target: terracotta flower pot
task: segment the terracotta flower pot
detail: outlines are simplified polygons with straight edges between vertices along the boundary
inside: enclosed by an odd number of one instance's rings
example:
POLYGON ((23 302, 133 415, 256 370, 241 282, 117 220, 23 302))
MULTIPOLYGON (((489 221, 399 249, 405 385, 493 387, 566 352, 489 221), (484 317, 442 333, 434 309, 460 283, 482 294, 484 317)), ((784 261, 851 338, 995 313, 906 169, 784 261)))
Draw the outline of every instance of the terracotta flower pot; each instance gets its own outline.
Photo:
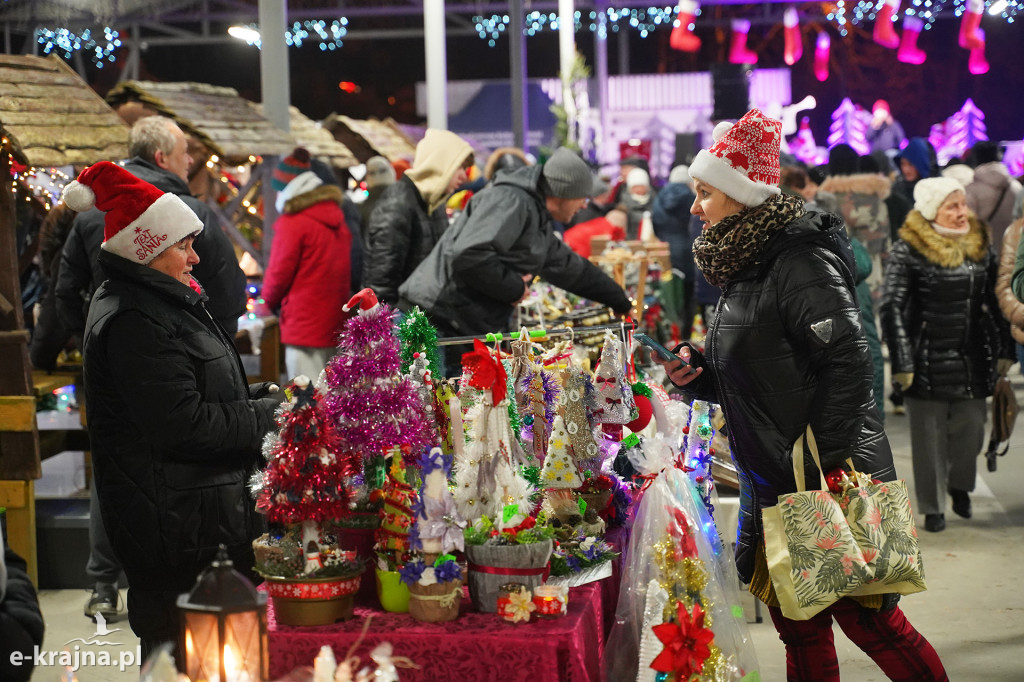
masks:
POLYGON ((353 616, 354 596, 359 587, 362 570, 359 573, 340 577, 288 579, 265 575, 268 593, 273 602, 276 619, 279 624, 305 626, 330 624, 340 620, 347 620, 353 616))

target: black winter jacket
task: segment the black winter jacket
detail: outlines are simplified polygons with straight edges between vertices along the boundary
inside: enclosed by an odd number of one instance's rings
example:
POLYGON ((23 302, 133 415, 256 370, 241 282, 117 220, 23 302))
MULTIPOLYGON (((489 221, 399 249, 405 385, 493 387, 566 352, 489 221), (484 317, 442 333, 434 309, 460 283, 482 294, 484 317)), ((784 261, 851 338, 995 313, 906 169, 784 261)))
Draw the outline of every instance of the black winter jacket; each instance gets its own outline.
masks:
POLYGON ((493 184, 474 196, 458 219, 444 234, 438 244, 399 289, 404 302, 418 305, 437 321, 448 324, 456 333, 477 335, 505 329, 517 301, 524 293, 523 274, 539 275, 554 285, 612 308, 618 313, 625 314, 631 305, 623 290, 599 268, 574 252, 554 234, 552 219, 538 186, 543 166, 533 166, 498 175, 493 184))
POLYGON ((0 680, 7 682, 27 682, 32 675, 34 663, 34 648, 42 647, 45 627, 36 591, 28 575, 26 561, 8 547, 2 546, 0 550, 4 552, 3 560, 6 567, 6 576, 0 576, 6 583, 0 591, 0 680), (21 656, 19 664, 15 665, 10 657, 17 651, 21 656))
MULTIPOLYGON (((246 309, 246 278, 239 265, 230 241, 210 207, 190 194, 187 184, 178 176, 136 156, 125 165, 125 169, 164 192, 177 195, 193 210, 205 227, 195 240, 193 247, 200 259, 191 272, 210 298, 209 311, 231 335, 237 330, 237 319, 246 309)), ((78 336, 83 332, 91 296, 105 278, 96 261, 103 239, 105 214, 95 208, 77 216, 64 247, 59 278, 56 285, 57 311, 61 321, 72 334, 78 336)))
MULTIPOLYGON (((703 374, 683 389, 695 397, 721 404, 728 428, 730 446, 740 474, 741 504, 736 552, 737 569, 744 583, 752 578, 756 545, 763 542, 761 509, 776 505, 778 496, 796 490, 792 464, 792 446, 810 424, 818 445, 821 462, 826 472, 852 458, 856 469, 884 481, 896 478, 892 456, 872 395, 872 363, 854 290, 855 261, 844 224, 836 215, 811 212, 800 217, 770 240, 759 263, 738 274, 726 286, 709 329, 703 355, 691 348, 694 367, 704 367, 703 374)), ((807 489, 817 488, 817 470, 808 453, 806 457, 807 489)))
POLYGON ((411 178, 404 176, 385 189, 373 209, 366 232, 367 247, 363 276, 363 286, 372 288, 380 301, 393 305, 398 301, 398 288, 429 254, 448 227, 447 212, 443 204, 432 214, 427 214, 427 205, 411 178))
POLYGON ((272 428, 276 400, 252 394, 231 339, 206 310, 206 296, 155 270, 103 251, 98 260, 108 278, 93 296, 84 341, 84 380, 95 475, 105 529, 133 588, 170 590, 190 588, 199 571, 214 558, 219 542, 227 545, 236 568, 245 572, 254 564, 251 544, 264 525, 247 490, 248 479, 259 463, 262 437, 272 428))
POLYGON ((913 372, 913 382, 904 394, 917 398, 951 400, 988 397, 994 391, 998 358, 1016 359, 1008 324, 1000 313, 995 290, 999 259, 991 247, 987 229, 972 214, 969 233, 955 242, 939 235, 917 210, 910 213, 887 263, 884 292, 879 311, 884 337, 888 345, 893 374, 913 372))

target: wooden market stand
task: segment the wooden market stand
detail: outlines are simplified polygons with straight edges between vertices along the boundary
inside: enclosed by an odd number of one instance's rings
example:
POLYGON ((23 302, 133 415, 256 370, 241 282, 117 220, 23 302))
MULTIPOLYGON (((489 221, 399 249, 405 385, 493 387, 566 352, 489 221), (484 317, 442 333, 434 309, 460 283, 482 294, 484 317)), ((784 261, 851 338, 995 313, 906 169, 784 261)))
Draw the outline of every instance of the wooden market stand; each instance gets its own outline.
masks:
MULTIPOLYGON (((127 156, 128 127, 111 109, 60 57, 0 55, 0 128, 4 153, 0 155, 0 174, 9 179, 13 164, 32 167, 86 166, 101 160, 117 160, 127 156)), ((42 213, 43 206, 31 196, 16 196, 12 183, 0 182, 0 294, 0 507, 6 507, 8 540, 13 550, 26 559, 30 576, 35 582, 38 574, 36 541, 34 481, 41 476, 39 433, 36 421, 36 394, 70 383, 74 376, 32 372, 28 357, 28 337, 21 303, 20 276, 24 263, 18 260, 16 201, 26 200, 42 213)))

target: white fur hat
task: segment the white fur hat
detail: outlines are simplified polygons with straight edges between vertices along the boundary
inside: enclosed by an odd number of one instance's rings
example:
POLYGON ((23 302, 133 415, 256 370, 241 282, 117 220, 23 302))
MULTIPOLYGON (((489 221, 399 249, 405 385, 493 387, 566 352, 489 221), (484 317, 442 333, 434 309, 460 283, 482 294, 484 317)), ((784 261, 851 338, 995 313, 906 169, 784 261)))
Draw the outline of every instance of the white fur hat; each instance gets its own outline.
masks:
POLYGON ((913 190, 914 200, 914 209, 920 212, 925 219, 929 221, 934 220, 940 207, 949 195, 957 191, 965 192, 964 187, 958 180, 947 177, 924 178, 917 182, 913 190))

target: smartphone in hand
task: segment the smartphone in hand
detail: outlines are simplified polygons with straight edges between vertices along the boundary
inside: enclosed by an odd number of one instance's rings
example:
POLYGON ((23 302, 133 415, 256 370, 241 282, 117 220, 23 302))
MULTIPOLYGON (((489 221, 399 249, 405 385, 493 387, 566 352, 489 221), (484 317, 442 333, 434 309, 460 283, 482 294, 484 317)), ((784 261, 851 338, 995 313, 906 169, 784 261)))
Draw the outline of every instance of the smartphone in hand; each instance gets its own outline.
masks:
POLYGON ((659 355, 664 360, 668 362, 678 360, 682 362, 682 359, 670 350, 647 335, 643 333, 635 333, 632 338, 651 349, 659 355))

